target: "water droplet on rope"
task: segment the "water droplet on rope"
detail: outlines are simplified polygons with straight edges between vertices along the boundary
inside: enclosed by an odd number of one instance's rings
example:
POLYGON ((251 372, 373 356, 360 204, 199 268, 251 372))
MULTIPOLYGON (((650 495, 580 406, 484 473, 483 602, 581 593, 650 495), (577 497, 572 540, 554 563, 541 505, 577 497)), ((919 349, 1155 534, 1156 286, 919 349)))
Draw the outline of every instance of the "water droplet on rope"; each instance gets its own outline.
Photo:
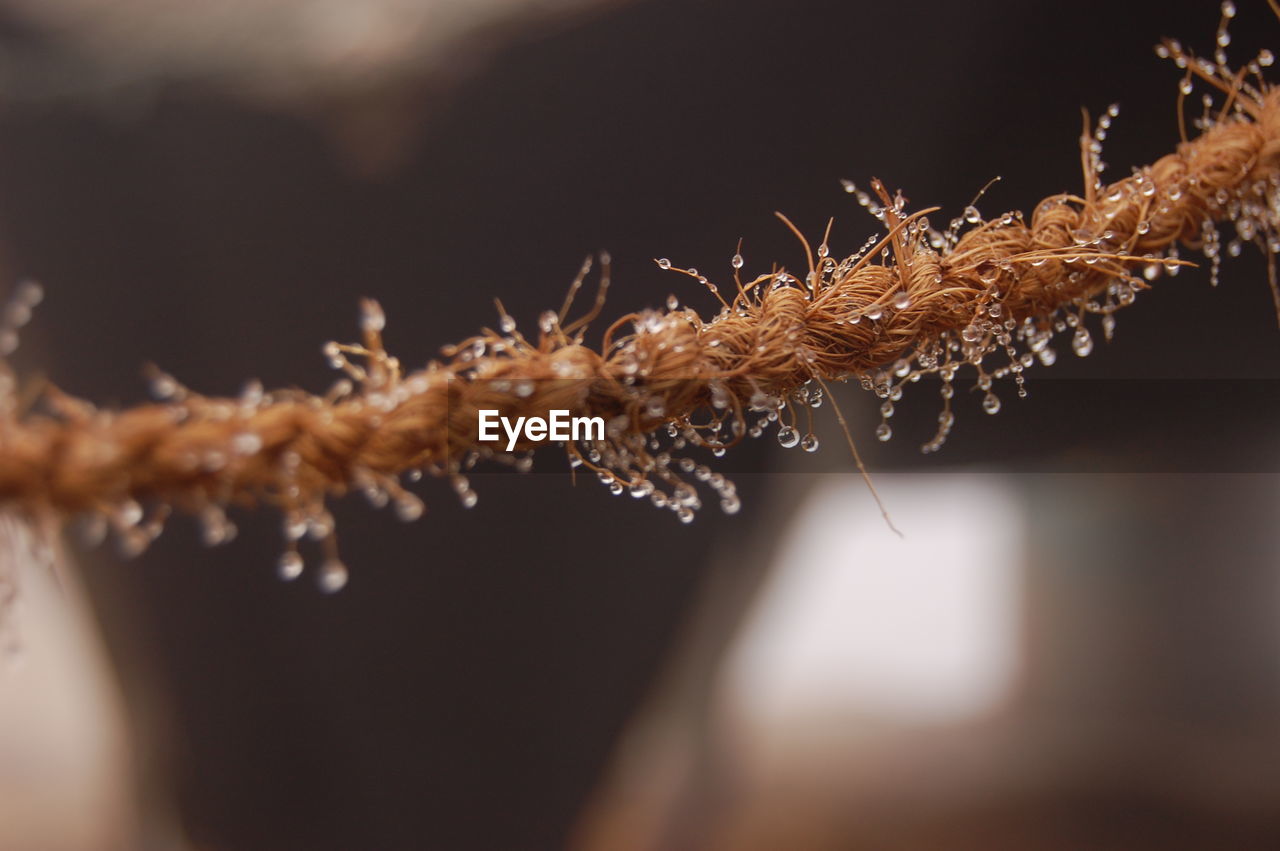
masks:
POLYGON ((1073 350, 1078 357, 1086 357, 1093 351, 1093 340, 1087 328, 1082 325, 1075 331, 1073 336, 1072 345, 1073 350))
POLYGON ((405 492, 396 496, 394 501, 395 511, 399 519, 405 522, 411 522, 420 518, 426 509, 422 500, 414 494, 405 492))
POLYGON ((379 303, 371 299, 366 299, 362 302, 361 323, 362 329, 367 332, 380 332, 385 328, 386 320, 385 314, 379 303))
POLYGON ((242 432, 233 437, 231 442, 232 448, 236 453, 242 456, 252 455, 260 450, 262 446, 262 440, 258 435, 251 432, 242 432))
POLYGON ((302 556, 295 550, 288 550, 281 555, 277 563, 277 576, 284 581, 291 581, 296 579, 303 573, 304 563, 302 556))
POLYGON ((283 524, 283 532, 286 540, 293 541, 301 539, 306 533, 308 528, 308 524, 304 515, 300 511, 292 510, 285 513, 283 524))
POLYGON ((132 499, 127 499, 119 505, 118 511, 118 515, 120 522, 129 527, 135 526, 142 520, 143 514, 143 510, 139 503, 132 499))
POLYGON ((167 400, 172 398, 179 392, 179 383, 171 376, 164 373, 157 373, 151 379, 149 383, 149 388, 154 398, 158 400, 167 400))
POLYGON ((345 587, 349 579, 349 572, 347 567, 339 560, 335 558, 330 558, 323 563, 317 575, 317 582, 321 590, 327 593, 335 593, 345 587))
POLYGON ((1111 314, 1105 314, 1101 321, 1104 334, 1104 339, 1109 342, 1112 340, 1116 323, 1115 317, 1111 314))

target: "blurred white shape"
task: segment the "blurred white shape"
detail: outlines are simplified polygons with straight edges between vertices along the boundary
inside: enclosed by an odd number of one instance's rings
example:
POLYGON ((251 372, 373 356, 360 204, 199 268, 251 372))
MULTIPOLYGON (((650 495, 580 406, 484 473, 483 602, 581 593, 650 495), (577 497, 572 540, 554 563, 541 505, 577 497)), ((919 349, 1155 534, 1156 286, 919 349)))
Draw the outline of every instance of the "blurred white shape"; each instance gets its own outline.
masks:
POLYGON ((897 538, 873 508, 864 482, 859 477, 829 477, 808 495, 779 549, 772 574, 727 661, 724 693, 733 714, 767 725, 777 721, 845 715, 904 723, 938 723, 972 717, 994 707, 1007 693, 1016 673, 1020 624, 1019 583, 1022 520, 1011 483, 995 474, 878 475, 876 486, 905 539, 897 538))
POLYGON ((0 576, 17 595, 15 604, 3 613, 4 652, 0 659, 0 849, 19 851, 112 851, 137 848, 132 768, 123 706, 90 614, 76 587, 56 585, 50 560, 59 556, 43 531, 7 510, 0 513, 0 576))

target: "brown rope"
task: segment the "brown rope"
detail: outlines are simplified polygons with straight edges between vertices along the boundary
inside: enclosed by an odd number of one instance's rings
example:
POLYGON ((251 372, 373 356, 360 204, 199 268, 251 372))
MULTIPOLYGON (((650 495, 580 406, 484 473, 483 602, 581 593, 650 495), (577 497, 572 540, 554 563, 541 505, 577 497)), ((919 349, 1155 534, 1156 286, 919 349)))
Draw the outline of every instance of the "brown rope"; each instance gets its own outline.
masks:
MULTIPOLYGON (((156 534, 169 506, 203 513, 211 540, 230 537, 223 505, 271 503, 285 511, 289 573, 298 563, 294 542, 306 533, 329 540, 333 523, 322 507, 326 495, 362 488, 376 504, 392 499, 406 520, 421 513, 421 504, 395 477, 414 470, 451 478, 466 503, 476 499, 463 474, 486 458, 527 468, 527 444, 510 453, 477 441, 477 411, 495 408, 505 416, 544 416, 554 408, 606 420, 606 440, 568 444, 571 463, 592 469, 616 491, 627 487, 688 519, 700 501, 686 474, 715 487, 728 511, 738 507, 731 483, 678 454, 692 442, 720 450, 777 422, 783 444, 797 443, 794 402, 818 403, 823 383, 855 376, 891 406, 905 382, 929 372, 944 379, 940 433, 925 449, 937 448, 951 426, 949 385, 958 365, 973 364, 983 387, 1008 374, 1018 382, 1034 358, 1050 363, 1054 331, 1069 331, 1078 354, 1093 347, 1085 314, 1098 312, 1109 335, 1112 314, 1158 276, 1178 271, 1178 244, 1203 250, 1215 266, 1224 250, 1215 223, 1232 219, 1239 238, 1273 253, 1280 242, 1280 91, 1189 56, 1174 44, 1163 49, 1226 92, 1230 106, 1175 152, 1117 182, 1101 185, 1097 149, 1111 115, 1082 137, 1086 191, 1046 198, 1026 217, 1016 212, 984 221, 971 209, 942 234, 876 182, 873 197, 848 186, 888 227, 882 242, 844 260, 830 258, 824 241, 802 279, 780 269, 745 283, 735 271, 734 292, 710 321, 680 307, 627 315, 610 325, 600 350, 583 343, 586 325, 598 314, 608 282, 607 263, 595 307, 585 318, 567 322, 573 291, 561 312, 544 314, 536 339, 522 336, 504 312, 501 326, 446 349, 443 359, 407 376, 381 346, 382 313, 372 301, 365 304, 363 346, 330 346, 329 357, 353 379, 324 397, 252 388, 240 399, 211 399, 189 392, 161 373, 152 382, 165 401, 113 414, 49 390, 38 413, 22 413, 12 399, 0 415, 0 501, 67 514, 86 511, 109 518, 137 549, 156 534), (982 364, 990 355, 1008 363, 990 372, 982 364), (140 502, 159 507, 150 519, 142 517, 140 502)), ((692 269, 682 271, 718 290, 692 269)))

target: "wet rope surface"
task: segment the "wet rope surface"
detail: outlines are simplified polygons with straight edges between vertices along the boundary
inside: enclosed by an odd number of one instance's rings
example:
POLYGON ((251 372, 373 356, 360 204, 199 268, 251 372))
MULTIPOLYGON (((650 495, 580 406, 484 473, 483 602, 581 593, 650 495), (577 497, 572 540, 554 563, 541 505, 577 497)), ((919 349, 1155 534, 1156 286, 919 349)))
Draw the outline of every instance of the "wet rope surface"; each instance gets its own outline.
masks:
MULTIPOLYGON (((1179 247, 1200 249, 1210 261, 1215 282, 1219 258, 1254 243, 1271 257, 1280 247, 1280 93, 1261 78, 1269 53, 1237 72, 1167 44, 1162 53, 1221 91, 1222 105, 1200 121, 1200 134, 1152 164, 1108 185, 1100 182, 1100 147, 1115 110, 1082 134, 1083 194, 1046 197, 1031 211, 983 219, 972 206, 942 231, 876 181, 870 193, 845 185, 885 226, 884 238, 843 259, 831 258, 825 237, 799 276, 780 268, 745 281, 736 255, 732 286, 717 286, 693 269, 675 269, 709 286, 724 306, 709 320, 678 305, 626 315, 609 326, 599 349, 584 343, 586 328, 600 313, 609 279, 606 258, 595 304, 582 318, 571 319, 573 297, 588 275, 585 265, 561 310, 542 314, 537 334, 525 337, 500 307, 500 325, 443 350, 441 359, 407 375, 381 344, 384 316, 374 301, 363 303, 363 344, 326 346, 326 356, 347 376, 323 397, 250 385, 239 399, 203 398, 160 372, 151 377, 158 402, 115 413, 49 389, 33 410, 18 401, 17 381, 6 366, 0 381, 0 501, 65 516, 83 512, 115 528, 128 551, 139 551, 157 535, 171 509, 201 514, 208 542, 220 543, 235 534, 226 506, 271 504, 283 511, 286 548, 280 571, 290 578, 303 570, 297 542, 314 537, 325 549, 322 585, 335 589, 345 581, 324 500, 353 489, 413 520, 424 506, 401 482, 401 474, 447 477, 466 505, 477 500, 465 473, 482 460, 529 469, 531 444, 510 451, 477 440, 477 412, 491 408, 508 417, 546 416, 553 408, 606 420, 605 439, 566 443, 571 466, 591 471, 614 492, 629 490, 688 521, 702 502, 693 479, 712 488, 726 512, 738 510, 733 484, 685 454, 693 446, 709 447, 714 454, 775 427, 782 445, 816 449, 816 435, 799 433, 796 409, 821 404, 827 383, 853 378, 880 397, 883 419, 876 435, 888 440, 893 402, 921 375, 939 375, 943 405, 937 433, 924 451, 939 449, 954 421, 950 406, 953 377, 962 365, 975 369, 988 413, 1000 409, 992 381, 1011 376, 1021 395, 1024 369, 1054 362, 1054 336, 1065 333, 1079 356, 1094 348, 1086 317, 1097 313, 1108 337, 1117 312, 1155 281, 1180 269, 1179 247), (1218 225, 1231 221, 1235 234, 1225 246, 1218 225)), ((40 294, 28 287, 10 305, 5 335, 23 323, 40 294)))

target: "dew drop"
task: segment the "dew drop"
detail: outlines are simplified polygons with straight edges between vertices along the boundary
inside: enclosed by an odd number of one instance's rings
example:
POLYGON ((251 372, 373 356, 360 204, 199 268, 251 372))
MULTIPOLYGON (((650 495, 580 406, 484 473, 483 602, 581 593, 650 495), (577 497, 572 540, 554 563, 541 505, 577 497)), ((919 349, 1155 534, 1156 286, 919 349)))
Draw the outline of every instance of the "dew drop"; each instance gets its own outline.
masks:
POLYGON ((985 396, 982 403, 983 409, 987 414, 992 415, 998 413, 1001 407, 1001 400, 992 392, 988 392, 985 396))
POLYGON ((415 495, 407 492, 397 496, 394 502, 395 511, 397 516, 401 521, 410 522, 417 520, 423 515, 425 508, 423 501, 415 495))
POLYGON ((1086 357, 1093 351, 1093 340, 1087 328, 1082 325, 1075 332, 1072 342, 1072 348, 1076 355, 1080 357, 1086 357))
POLYGON ((892 305, 896 310, 904 310, 911 306, 911 297, 909 293, 904 290, 898 292, 893 296, 892 305))
POLYGON ((635 498, 643 498, 648 496, 653 493, 655 488, 653 482, 647 479, 641 479, 632 483, 629 488, 630 495, 635 498))
POLYGON ((236 453, 242 456, 246 456, 254 454, 260 450, 262 446, 262 441, 259 436, 251 432, 243 432, 233 437, 231 442, 232 448, 236 453))
POLYGON ((178 393, 179 387, 177 382, 173 377, 163 373, 154 376, 150 381, 150 390, 153 396, 158 400, 167 400, 173 397, 178 393))
POLYGON ((665 270, 671 268, 671 261, 667 258, 659 258, 656 262, 659 267, 665 270))
POLYGON ((306 534, 308 527, 307 521, 302 512, 295 510, 286 512, 283 522, 283 532, 286 540, 293 541, 299 540, 306 534))
POLYGON ((1108 314, 1103 316, 1101 322, 1105 340, 1109 342, 1112 340, 1114 333, 1116 323, 1115 316, 1108 314))
POLYGON ((892 435, 892 428, 886 423, 882 422, 876 427, 875 434, 879 441, 884 442, 888 441, 892 435))
POLYGON ((820 446, 819 439, 813 433, 809 433, 801 440, 801 448, 806 452, 816 452, 820 446))
POLYGON ((339 560, 335 558, 330 558, 323 563, 317 576, 317 582, 321 590, 326 593, 335 593, 345 587, 349 579, 349 572, 347 567, 339 560))
POLYGON ((277 575, 281 580, 291 581, 296 579, 303 573, 304 563, 302 556, 295 550, 288 550, 281 555, 277 563, 277 575))
POLYGON ((744 258, 739 254, 734 254, 731 260, 731 266, 735 269, 741 269, 744 264, 744 258))
POLYGON ((119 505, 119 519, 126 526, 130 527, 135 526, 142 520, 143 514, 143 509, 137 501, 128 499, 119 505))
POLYGON ((785 426, 779 429, 777 436, 778 442, 785 448, 791 448, 796 446, 800 440, 800 436, 798 432, 794 427, 789 426, 785 426))
POLYGON ((365 299, 362 304, 361 326, 365 332, 380 332, 385 328, 386 320, 385 314, 379 303, 371 299, 365 299))
POLYGON ((307 519, 307 527, 308 535, 314 540, 321 540, 327 537, 332 533, 334 526, 333 517, 326 511, 321 510, 307 519))

